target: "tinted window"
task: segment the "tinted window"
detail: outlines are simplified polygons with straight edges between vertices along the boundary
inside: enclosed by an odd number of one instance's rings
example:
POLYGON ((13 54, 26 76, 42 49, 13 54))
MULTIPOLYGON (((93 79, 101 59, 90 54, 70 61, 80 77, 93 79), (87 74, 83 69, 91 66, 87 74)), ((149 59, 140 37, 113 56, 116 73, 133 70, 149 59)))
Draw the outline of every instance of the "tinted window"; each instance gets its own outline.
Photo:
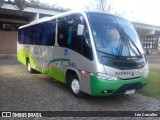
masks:
POLYGON ((29 28, 26 28, 24 32, 24 43, 26 44, 30 44, 31 40, 30 41, 31 33, 29 28))
POLYGON ((41 25, 36 25, 34 26, 28 29, 31 29, 29 31, 31 34, 30 39, 30 43, 29 44, 39 45, 40 43, 41 38, 42 34, 42 30, 41 25))
POLYGON ((58 44, 62 47, 66 47, 71 49, 81 54, 82 54, 89 59, 93 59, 92 51, 90 45, 88 45, 87 40, 90 41, 89 36, 89 34, 87 32, 88 30, 85 22, 83 17, 82 16, 77 14, 78 15, 73 15, 61 18, 58 19, 58 44), (84 33, 87 33, 86 36, 84 35, 81 36, 77 35, 78 24, 83 24, 84 26, 84 33))
POLYGON ((53 46, 55 42, 55 23, 49 22, 45 23, 44 22, 41 26, 42 30, 41 29, 42 33, 41 31, 42 35, 41 33, 42 36, 41 39, 41 43, 40 44, 42 45, 53 46))
POLYGON ((71 15, 73 16, 69 16, 59 19, 58 26, 58 44, 63 47, 67 47, 71 49, 80 53, 82 53, 82 49, 81 36, 78 36, 77 33, 78 24, 82 23, 81 22, 80 17, 80 15, 71 15))
POLYGON ((86 23, 84 23, 84 33, 82 37, 83 45, 83 55, 87 58, 91 60, 93 60, 93 55, 91 46, 89 33, 86 23))
POLYGON ((18 35, 19 35, 18 40, 19 43, 21 44, 25 44, 40 45, 53 46, 55 42, 55 22, 51 21, 43 23, 42 23, 28 27, 20 29, 18 35))
POLYGON ((62 17, 61 19, 58 19, 58 44, 63 47, 67 47, 67 41, 68 35, 67 34, 69 27, 67 24, 66 19, 65 21, 62 17))

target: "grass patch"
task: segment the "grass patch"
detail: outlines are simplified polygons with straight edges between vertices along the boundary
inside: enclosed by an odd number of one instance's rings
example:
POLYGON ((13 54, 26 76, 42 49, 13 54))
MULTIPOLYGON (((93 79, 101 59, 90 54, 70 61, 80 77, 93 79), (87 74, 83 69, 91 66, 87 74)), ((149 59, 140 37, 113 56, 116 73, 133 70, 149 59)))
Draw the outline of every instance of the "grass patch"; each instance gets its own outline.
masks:
POLYGON ((145 86, 144 87, 144 88, 138 91, 140 93, 144 95, 152 97, 160 100, 160 72, 154 71, 150 71, 149 76, 148 84, 145 86))

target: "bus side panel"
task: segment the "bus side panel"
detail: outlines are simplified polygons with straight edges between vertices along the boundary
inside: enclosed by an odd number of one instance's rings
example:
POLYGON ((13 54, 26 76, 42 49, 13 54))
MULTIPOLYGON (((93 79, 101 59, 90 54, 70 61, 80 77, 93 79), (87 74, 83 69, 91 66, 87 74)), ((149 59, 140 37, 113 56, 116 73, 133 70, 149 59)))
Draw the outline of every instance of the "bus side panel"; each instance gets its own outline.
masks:
POLYGON ((51 63, 49 66, 49 71, 48 76, 49 76, 53 78, 56 80, 57 80, 63 83, 66 83, 64 71, 56 66, 56 63, 51 63))
POLYGON ((64 83, 66 82, 65 75, 67 70, 69 69, 75 71, 75 74, 76 72, 78 77, 79 75, 79 78, 81 86, 81 90, 86 93, 91 94, 90 79, 90 73, 95 73, 97 70, 94 59, 93 61, 92 61, 86 58, 82 55, 80 53, 76 52, 75 51, 68 48, 59 47, 55 47, 54 52, 54 60, 53 58, 52 62, 49 67, 49 71, 50 76, 54 76, 52 77, 64 83), (51 72, 50 69, 52 70, 52 73, 50 73, 51 72))
POLYGON ((70 59, 66 56, 64 56, 64 48, 55 46, 56 47, 53 47, 54 54, 52 59, 49 60, 48 63, 49 68, 48 75, 53 78, 63 83, 67 83, 66 82, 64 70, 64 66, 65 62, 68 62, 69 60, 70 59))
POLYGON ((94 60, 90 60, 84 57, 84 56, 80 57, 83 58, 83 68, 80 69, 83 71, 82 74, 82 79, 81 77, 82 81, 81 79, 82 85, 82 91, 88 94, 91 94, 91 87, 90 80, 90 76, 92 76, 92 74, 96 73, 97 70, 96 65, 94 60))
POLYGON ((25 56, 22 54, 17 54, 17 58, 19 62, 20 61, 22 64, 26 65, 26 56, 25 56))
POLYGON ((63 61, 63 59, 59 59, 55 57, 55 52, 54 54, 55 48, 52 46, 40 46, 40 51, 41 55, 40 56, 40 60, 37 66, 38 67, 40 68, 41 72, 63 83, 65 83, 65 75, 63 70, 63 66, 61 66, 61 61, 63 61))
POLYGON ((30 56, 31 53, 30 52, 27 46, 28 45, 20 44, 17 42, 17 56, 18 62, 19 60, 22 64, 26 65, 26 58, 30 56))
POLYGON ((35 57, 37 60, 36 64, 35 69, 45 74, 49 73, 48 72, 48 64, 51 59, 53 59, 53 46, 47 46, 39 45, 37 49, 37 51, 35 55, 35 57))
MULTIPOLYGON (((36 70, 41 72, 41 68, 37 66, 37 65, 39 58, 38 56, 40 55, 36 55, 34 54, 35 48, 35 46, 33 45, 21 44, 17 43, 17 58, 22 64, 26 65, 27 61, 25 60, 29 59, 31 64, 31 68, 35 69, 36 70)), ((36 47, 37 49, 39 48, 37 47, 36 47)))

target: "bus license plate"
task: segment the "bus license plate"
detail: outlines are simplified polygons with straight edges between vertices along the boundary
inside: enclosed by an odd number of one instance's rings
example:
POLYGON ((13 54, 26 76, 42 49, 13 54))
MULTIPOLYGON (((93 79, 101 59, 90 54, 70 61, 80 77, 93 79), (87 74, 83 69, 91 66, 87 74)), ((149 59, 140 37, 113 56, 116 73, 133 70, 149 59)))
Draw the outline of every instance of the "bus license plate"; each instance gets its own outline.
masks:
POLYGON ((135 93, 135 89, 130 89, 132 90, 126 90, 125 94, 128 94, 126 95, 130 94, 134 94, 135 93))

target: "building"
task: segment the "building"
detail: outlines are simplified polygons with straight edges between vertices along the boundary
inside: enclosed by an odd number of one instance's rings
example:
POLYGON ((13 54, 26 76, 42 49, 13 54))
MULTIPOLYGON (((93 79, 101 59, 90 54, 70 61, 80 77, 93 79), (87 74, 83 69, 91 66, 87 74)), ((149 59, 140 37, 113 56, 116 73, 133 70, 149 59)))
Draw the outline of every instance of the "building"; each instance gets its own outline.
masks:
POLYGON ((4 3, 2 7, 1 9, 0 7, 0 54, 15 54, 16 52, 17 35, 19 26, 29 23, 34 20, 44 17, 48 16, 52 16, 61 13, 61 12, 50 10, 38 8, 28 7, 27 7, 20 16, 19 12, 16 9, 12 4, 4 3))
POLYGON ((145 24, 134 22, 132 22, 133 25, 137 31, 141 40, 141 42, 146 53, 147 54, 159 54, 160 52, 160 26, 157 26, 145 24))
MULTIPOLYGON (((1 9, 0 7, 0 54, 15 54, 16 52, 17 35, 18 27, 25 24, 29 23, 34 20, 47 16, 52 16, 61 13, 61 12, 50 10, 38 8, 29 7, 25 8, 22 15, 20 15, 16 9, 12 4, 4 3, 2 7, 1 9)), ((144 24, 140 23, 132 22, 132 23, 136 29, 141 39, 142 44, 145 51, 149 54, 156 54, 160 53, 160 27, 151 25, 144 24)))

